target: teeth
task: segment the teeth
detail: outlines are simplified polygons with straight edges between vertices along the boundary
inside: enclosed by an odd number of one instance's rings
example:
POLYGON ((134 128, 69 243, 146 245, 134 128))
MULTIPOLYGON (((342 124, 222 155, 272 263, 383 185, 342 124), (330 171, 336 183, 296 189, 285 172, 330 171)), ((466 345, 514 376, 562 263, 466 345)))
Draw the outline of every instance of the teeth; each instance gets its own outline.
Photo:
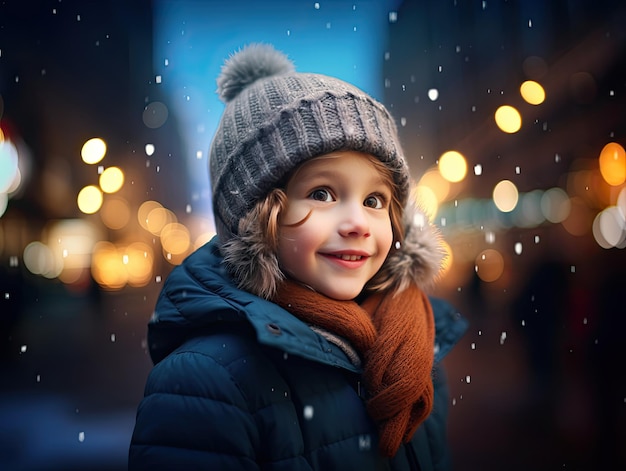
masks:
POLYGON ((354 261, 359 260, 363 257, 359 255, 337 255, 337 258, 348 261, 354 261))

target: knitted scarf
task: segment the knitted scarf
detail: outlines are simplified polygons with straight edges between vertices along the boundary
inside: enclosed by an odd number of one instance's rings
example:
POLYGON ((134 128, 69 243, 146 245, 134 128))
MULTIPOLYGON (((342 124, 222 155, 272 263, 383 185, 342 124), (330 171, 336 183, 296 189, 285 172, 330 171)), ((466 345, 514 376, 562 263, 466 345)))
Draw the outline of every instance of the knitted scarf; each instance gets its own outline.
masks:
POLYGON ((329 298, 290 280, 285 280, 280 285, 273 301, 307 323, 323 328, 348 340, 360 353, 364 361, 363 379, 368 392, 367 411, 378 427, 380 440, 380 453, 389 457, 394 456, 403 441, 408 443, 420 424, 429 414, 433 405, 433 387, 431 375, 434 352, 434 323, 431 305, 426 295, 414 284, 395 296, 393 292, 372 293, 360 305, 353 301, 338 301, 329 298))

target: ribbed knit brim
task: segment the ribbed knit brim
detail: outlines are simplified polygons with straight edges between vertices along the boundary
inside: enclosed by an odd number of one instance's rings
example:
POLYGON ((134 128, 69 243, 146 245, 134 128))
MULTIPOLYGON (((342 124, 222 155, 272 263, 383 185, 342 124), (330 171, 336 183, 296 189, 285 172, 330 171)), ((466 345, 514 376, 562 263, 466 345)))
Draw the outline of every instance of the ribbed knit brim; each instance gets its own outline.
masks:
POLYGON ((223 244, 237 234, 239 221, 276 186, 283 184, 287 176, 301 163, 317 156, 339 150, 352 150, 368 153, 378 158, 390 168, 397 184, 397 196, 403 205, 407 200, 409 184, 409 174, 398 139, 396 125, 384 106, 359 89, 341 80, 323 75, 291 72, 256 79, 228 101, 210 149, 210 172, 216 230, 223 244))

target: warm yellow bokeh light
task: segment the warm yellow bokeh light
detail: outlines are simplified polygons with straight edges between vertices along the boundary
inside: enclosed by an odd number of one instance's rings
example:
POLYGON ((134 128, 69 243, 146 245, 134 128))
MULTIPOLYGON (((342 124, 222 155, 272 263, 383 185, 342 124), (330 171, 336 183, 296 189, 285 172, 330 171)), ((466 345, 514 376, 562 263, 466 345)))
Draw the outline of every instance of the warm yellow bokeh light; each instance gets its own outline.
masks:
POLYGON ((189 231, 183 224, 177 223, 169 223, 163 227, 160 234, 162 247, 165 251, 175 255, 179 255, 187 252, 191 245, 189 231))
POLYGON ((146 286, 152 278, 154 261, 153 249, 147 244, 142 242, 135 242, 125 247, 115 245, 107 241, 101 241, 94 247, 91 270, 94 280, 102 287, 109 290, 118 290, 127 285, 138 287, 146 286))
POLYGON ((124 257, 119 252, 115 245, 107 241, 101 241, 96 244, 93 251, 91 270, 94 279, 102 288, 114 290, 123 288, 128 283, 128 273, 124 264, 124 257))
POLYGON ((124 252, 122 259, 128 274, 128 283, 130 286, 139 287, 147 285, 151 279, 152 275, 154 260, 154 256, 152 248, 148 245, 142 242, 136 242, 129 245, 124 252))
POLYGON ((545 91, 542 86, 538 83, 534 81, 529 80, 522 83, 520 87, 520 93, 523 99, 528 103, 534 105, 539 105, 545 101, 545 91))
POLYGON ((146 222, 146 226, 148 231, 155 235, 159 235, 162 229, 168 224, 172 223, 177 222, 177 218, 173 212, 166 208, 160 207, 156 207, 150 211, 147 217, 146 222))
POLYGON ((412 189, 411 195, 417 207, 421 209, 431 221, 435 218, 439 207, 436 195, 433 190, 426 186, 418 185, 412 189))
POLYGON ((162 246, 162 255, 163 257, 169 264, 174 265, 180 265, 188 255, 188 251, 180 254, 174 254, 170 252, 166 251, 162 246))
POLYGON ((522 123, 521 115, 517 109, 511 106, 507 105, 503 105, 498 108, 495 113, 495 119, 496 123, 500 130, 507 133, 514 133, 520 130, 522 123))
POLYGON ((493 194, 493 199, 494 203, 499 210, 503 212, 511 212, 516 206, 519 200, 519 193, 514 183, 508 180, 502 180, 494 187, 493 194))
POLYGON ((103 197, 102 193, 99 188, 93 185, 90 185, 83 188, 79 193, 77 199, 78 206, 81 211, 86 214, 92 214, 98 211, 102 205, 103 201, 103 197))
POLYGON ((137 214, 137 218, 139 223, 143 229, 148 230, 148 216, 153 209, 158 208, 164 208, 161 204, 155 201, 149 200, 142 203, 139 208, 137 214))
POLYGON ((445 179, 451 182, 458 182, 463 180, 467 173, 467 163, 465 157, 457 151, 447 151, 439 157, 438 167, 441 174, 445 179))
POLYGON ((504 271, 504 260, 501 254, 497 250, 491 249, 486 249, 477 256, 475 262, 475 271, 480 279, 486 282, 492 282, 498 280, 504 271))
POLYGON ((107 197, 103 204, 100 212, 100 216, 103 222, 108 228, 116 230, 120 229, 126 226, 130 219, 130 209, 127 201, 121 198, 107 197))
POLYGON ((86 274, 90 265, 92 248, 99 236, 99 230, 84 218, 55 220, 49 223, 44 230, 45 240, 32 242, 23 250, 24 262, 30 272, 51 279, 56 278, 67 284, 86 281, 86 274))
POLYGON ((93 247, 100 235, 99 230, 85 219, 78 218, 74 219, 65 219, 51 222, 47 228, 47 244, 57 257, 62 258, 64 269, 71 269, 76 268, 80 269, 88 267, 90 263, 91 254, 93 247))
POLYGON ((626 181, 626 153, 623 147, 619 144, 615 142, 610 142, 604 146, 599 157, 599 164, 601 175, 608 184, 612 186, 618 186, 622 184, 626 181))
POLYGON ((216 235, 216 231, 207 231, 209 232, 204 232, 199 235, 195 240, 193 246, 194 249, 197 249, 201 247, 207 243, 216 235))
POLYGON ((100 186, 103 192, 108 193, 114 193, 118 191, 123 185, 124 181, 124 174, 120 168, 116 167, 110 167, 105 169, 100 176, 99 181, 100 186))
POLYGON ((424 186, 430 188, 436 196, 438 202, 444 202, 450 193, 450 182, 443 177, 438 169, 426 171, 419 181, 418 186, 424 186))
POLYGON ((106 154, 107 148, 106 143, 100 138, 92 138, 85 142, 81 150, 81 156, 83 161, 88 164, 95 164, 99 162, 103 159, 106 154))

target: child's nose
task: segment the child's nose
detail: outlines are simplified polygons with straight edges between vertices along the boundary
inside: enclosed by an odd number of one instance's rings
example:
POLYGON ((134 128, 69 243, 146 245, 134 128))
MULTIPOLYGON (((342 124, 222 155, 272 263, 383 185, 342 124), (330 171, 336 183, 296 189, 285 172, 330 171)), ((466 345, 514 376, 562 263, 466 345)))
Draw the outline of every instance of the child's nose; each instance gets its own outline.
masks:
POLYGON ((339 226, 339 233, 345 237, 370 237, 370 222, 363 205, 359 203, 360 204, 350 204, 345 206, 342 216, 342 220, 339 226))

